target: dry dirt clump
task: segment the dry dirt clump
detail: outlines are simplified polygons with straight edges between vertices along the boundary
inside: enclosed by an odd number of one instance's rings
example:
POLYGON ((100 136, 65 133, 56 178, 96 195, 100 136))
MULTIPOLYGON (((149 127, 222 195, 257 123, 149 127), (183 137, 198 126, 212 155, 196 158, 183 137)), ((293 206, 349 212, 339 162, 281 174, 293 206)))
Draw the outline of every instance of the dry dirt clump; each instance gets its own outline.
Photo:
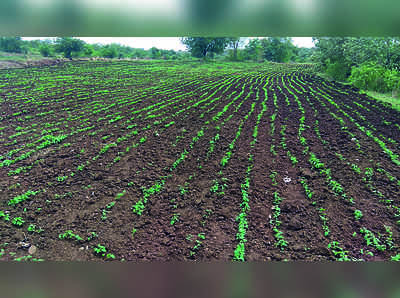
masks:
POLYGON ((62 63, 66 61, 65 59, 41 59, 39 60, 28 60, 24 61, 6 60, 1 60, 0 63, 0 69, 15 68, 19 68, 43 66, 49 66, 56 65, 62 63))

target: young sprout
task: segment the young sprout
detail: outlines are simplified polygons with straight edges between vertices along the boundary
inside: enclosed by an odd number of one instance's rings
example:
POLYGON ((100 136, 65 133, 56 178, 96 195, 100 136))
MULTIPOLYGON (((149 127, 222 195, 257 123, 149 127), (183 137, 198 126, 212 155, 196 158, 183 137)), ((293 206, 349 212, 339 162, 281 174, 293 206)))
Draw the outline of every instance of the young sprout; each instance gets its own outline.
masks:
POLYGON ((11 222, 13 223, 11 224, 18 226, 18 227, 22 226, 25 222, 22 218, 23 217, 16 217, 14 218, 13 218, 11 222))
POLYGON ((359 210, 355 210, 354 212, 354 216, 356 220, 360 220, 363 216, 362 212, 359 210))
POLYGON ((178 221, 179 221, 179 218, 180 214, 178 213, 175 214, 174 213, 171 219, 170 224, 173 225, 178 221))
POLYGON ((133 227, 131 233, 133 239, 137 231, 137 229, 133 227))

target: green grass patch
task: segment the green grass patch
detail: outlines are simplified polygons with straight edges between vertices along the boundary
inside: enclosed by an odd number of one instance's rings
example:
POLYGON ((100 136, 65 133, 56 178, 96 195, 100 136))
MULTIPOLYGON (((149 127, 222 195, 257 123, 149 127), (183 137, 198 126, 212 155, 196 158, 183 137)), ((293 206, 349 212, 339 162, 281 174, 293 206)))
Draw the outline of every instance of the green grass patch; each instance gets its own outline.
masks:
POLYGON ((392 94, 390 93, 380 93, 372 91, 363 91, 359 93, 363 93, 366 94, 369 96, 377 100, 385 103, 389 103, 392 107, 394 109, 398 111, 400 111, 400 98, 398 97, 399 98, 392 97, 392 94))

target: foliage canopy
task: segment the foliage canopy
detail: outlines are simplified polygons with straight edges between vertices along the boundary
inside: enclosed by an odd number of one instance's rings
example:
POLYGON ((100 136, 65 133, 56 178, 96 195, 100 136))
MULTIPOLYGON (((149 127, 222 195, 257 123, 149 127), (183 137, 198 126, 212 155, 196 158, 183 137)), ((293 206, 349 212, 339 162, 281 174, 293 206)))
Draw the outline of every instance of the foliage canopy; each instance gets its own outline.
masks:
POLYGON ((221 37, 217 38, 201 37, 185 37, 181 39, 182 43, 186 46, 191 53, 193 57, 205 59, 209 55, 213 56, 213 54, 218 54, 223 52, 229 42, 228 38, 221 37))

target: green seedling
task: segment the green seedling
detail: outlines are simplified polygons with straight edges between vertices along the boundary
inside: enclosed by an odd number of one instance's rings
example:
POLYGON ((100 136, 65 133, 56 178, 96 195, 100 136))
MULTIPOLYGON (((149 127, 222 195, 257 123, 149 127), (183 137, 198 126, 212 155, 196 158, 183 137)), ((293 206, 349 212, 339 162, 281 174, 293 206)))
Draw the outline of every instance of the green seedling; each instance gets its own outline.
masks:
POLYGON ((44 231, 40 228, 37 228, 35 224, 30 224, 27 229, 29 233, 30 232, 39 233, 43 232, 44 231))
POLYGON ((363 226, 360 230, 360 233, 364 235, 364 239, 365 239, 368 246, 372 246, 373 247, 379 251, 385 251, 386 249, 386 245, 382 244, 381 243, 380 239, 376 237, 373 233, 364 227, 363 226))
POLYGON ((95 254, 100 255, 104 257, 107 251, 105 246, 104 246, 100 244, 98 244, 98 245, 93 248, 93 249, 95 253, 95 254))
POLYGON ((69 176, 58 176, 57 179, 58 182, 62 182, 66 180, 68 177, 69 176))
POLYGON ((391 261, 395 261, 399 262, 400 260, 400 254, 398 254, 396 255, 391 257, 391 261))
POLYGON ((356 220, 360 220, 363 216, 362 212, 359 210, 355 210, 354 212, 354 216, 356 220))
POLYGON ((178 220, 179 222, 179 218, 180 214, 178 213, 175 214, 174 213, 171 219, 170 224, 170 225, 174 225, 178 220))
POLYGON ((16 217, 11 220, 12 224, 16 226, 20 227, 26 222, 21 218, 23 217, 16 217))
POLYGON ((87 239, 89 241, 90 241, 95 238, 98 238, 98 234, 95 232, 91 232, 87 239))
POLYGON ((7 213, 3 211, 0 211, 0 218, 2 218, 6 221, 9 221, 10 219, 10 215, 7 213))
POLYGON ((64 239, 75 239, 77 241, 83 241, 83 238, 78 235, 73 233, 72 230, 68 230, 62 234, 59 234, 59 239, 63 240, 64 239))

